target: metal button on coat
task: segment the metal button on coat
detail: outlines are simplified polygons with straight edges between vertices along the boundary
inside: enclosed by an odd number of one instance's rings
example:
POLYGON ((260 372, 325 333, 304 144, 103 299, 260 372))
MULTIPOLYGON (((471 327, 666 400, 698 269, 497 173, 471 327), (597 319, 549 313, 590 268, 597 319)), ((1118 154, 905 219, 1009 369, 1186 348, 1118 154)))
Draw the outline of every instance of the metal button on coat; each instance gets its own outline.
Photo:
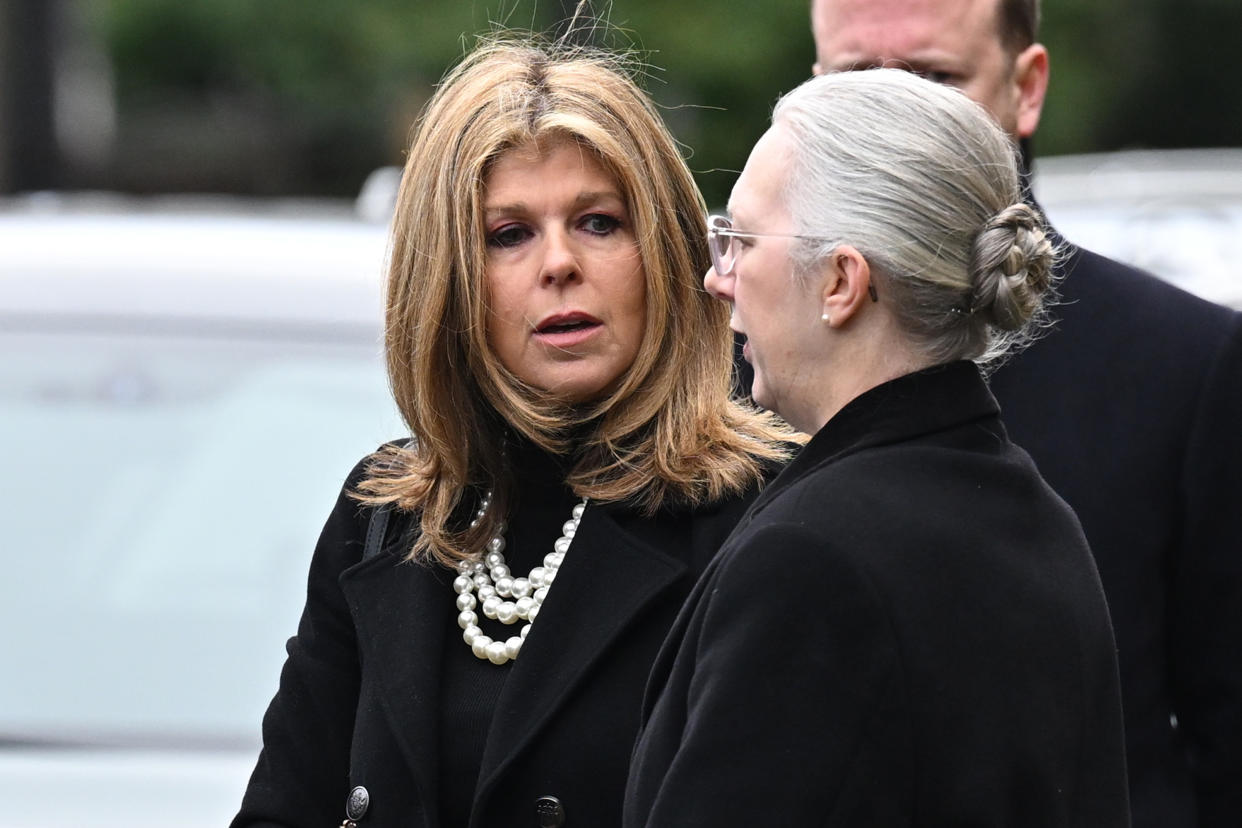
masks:
POLYGON ((565 808, 556 796, 546 795, 538 798, 535 802, 535 810, 540 828, 558 828, 565 824, 565 808))
POLYGON ((368 810, 369 804, 369 792, 364 786, 356 786, 350 792, 346 801, 346 814, 349 820, 354 821, 362 819, 368 810))

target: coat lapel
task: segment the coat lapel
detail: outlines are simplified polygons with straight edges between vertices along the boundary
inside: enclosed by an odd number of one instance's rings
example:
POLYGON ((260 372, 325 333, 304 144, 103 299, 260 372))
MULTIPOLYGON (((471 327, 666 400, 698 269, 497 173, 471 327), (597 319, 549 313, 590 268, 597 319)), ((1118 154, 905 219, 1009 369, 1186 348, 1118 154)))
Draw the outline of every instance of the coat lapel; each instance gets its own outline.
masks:
POLYGON ((482 762, 476 803, 484 799, 506 768, 576 691, 580 682, 600 659, 608 658, 608 652, 632 622, 654 599, 685 575, 688 565, 658 550, 626 531, 605 507, 587 508, 570 550, 499 699, 482 762))
POLYGON ((456 631, 451 607, 438 611, 452 591, 450 573, 446 570, 404 562, 391 554, 381 554, 342 573, 341 583, 357 625, 361 659, 379 667, 363 671, 384 684, 377 694, 390 725, 392 734, 411 769, 418 796, 428 813, 435 813, 438 800, 438 760, 439 664, 445 635, 456 631))
POLYGON ((992 420, 999 436, 1004 437, 1004 429, 997 419, 999 407, 976 366, 967 360, 935 366, 888 381, 859 395, 833 416, 778 476, 754 501, 738 526, 746 525, 783 491, 808 474, 847 455, 875 446, 906 441, 917 436, 951 428, 973 420, 992 420))

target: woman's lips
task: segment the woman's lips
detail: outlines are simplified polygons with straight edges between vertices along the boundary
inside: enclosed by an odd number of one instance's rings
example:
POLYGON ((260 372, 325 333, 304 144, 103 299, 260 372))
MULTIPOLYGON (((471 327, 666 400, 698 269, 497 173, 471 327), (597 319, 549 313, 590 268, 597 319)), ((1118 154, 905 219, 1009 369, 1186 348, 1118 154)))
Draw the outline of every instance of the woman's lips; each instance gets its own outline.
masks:
POLYGON ((557 314, 547 317, 539 323, 533 334, 536 340, 556 348, 567 348, 582 344, 604 328, 602 322, 591 315, 579 312, 557 314))

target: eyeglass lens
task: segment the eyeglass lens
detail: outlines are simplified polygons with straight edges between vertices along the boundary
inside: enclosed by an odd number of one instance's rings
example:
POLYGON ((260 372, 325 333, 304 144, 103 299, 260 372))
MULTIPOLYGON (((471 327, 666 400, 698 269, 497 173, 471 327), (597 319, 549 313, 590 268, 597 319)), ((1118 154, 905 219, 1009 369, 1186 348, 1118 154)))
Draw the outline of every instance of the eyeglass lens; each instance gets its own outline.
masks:
POLYGON ((717 216, 712 222, 708 236, 709 248, 713 267, 718 275, 723 276, 727 275, 731 272, 733 264, 733 246, 734 238, 726 232, 731 229, 731 224, 728 220, 717 216))

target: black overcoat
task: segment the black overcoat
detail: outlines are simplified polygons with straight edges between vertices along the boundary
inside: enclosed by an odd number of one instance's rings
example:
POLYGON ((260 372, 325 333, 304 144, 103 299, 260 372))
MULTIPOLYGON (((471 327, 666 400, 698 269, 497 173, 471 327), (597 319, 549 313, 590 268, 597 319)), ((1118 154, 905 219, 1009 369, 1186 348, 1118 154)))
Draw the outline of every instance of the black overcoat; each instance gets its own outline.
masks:
POLYGON ((990 381, 1012 439, 1032 456, 1044 477, 1078 514, 1096 560, 1109 603, 1119 651, 1133 815, 1135 828, 1234 828, 1242 823, 1242 315, 1193 297, 1151 276, 1084 250, 1074 250, 1066 262, 1054 329, 995 373, 990 381))
POLYGON ((1074 515, 1042 480, 1027 455, 1008 441, 994 402, 974 364, 956 363, 896 379, 864 394, 839 411, 756 501, 691 594, 654 666, 626 796, 625 826, 866 826, 872 828, 957 825, 1107 828, 1128 825, 1122 720, 1116 658, 1106 605, 1091 555, 1074 515))
MULTIPOLYGON (((348 496, 362 471, 353 472, 322 532, 311 565, 306 606, 263 726, 264 746, 234 826, 336 827, 345 819, 345 799, 354 786, 365 786, 371 800, 358 828, 433 828, 439 825, 437 750, 441 651, 446 637, 461 638, 451 604, 453 572, 400 561, 405 548, 400 531, 390 531, 391 545, 379 556, 360 561, 370 512, 348 496)), ((624 504, 589 505, 564 564, 498 700, 480 772, 471 825, 510 828, 541 825, 535 810, 540 797, 556 797, 562 825, 601 828, 619 824, 622 794, 649 667, 681 603, 750 500, 754 492, 692 512, 670 508, 649 519, 624 504)))

